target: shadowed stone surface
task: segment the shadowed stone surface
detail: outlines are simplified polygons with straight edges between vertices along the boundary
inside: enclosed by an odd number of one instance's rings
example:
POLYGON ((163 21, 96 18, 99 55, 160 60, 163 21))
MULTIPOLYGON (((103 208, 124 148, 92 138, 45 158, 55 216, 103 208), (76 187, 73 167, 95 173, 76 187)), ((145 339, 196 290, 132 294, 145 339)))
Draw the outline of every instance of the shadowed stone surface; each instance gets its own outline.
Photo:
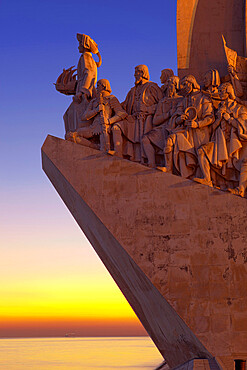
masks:
MULTIPOLYGON (((173 323, 168 330, 161 318, 163 308, 168 309, 167 300, 212 355, 217 357, 223 367, 229 369, 233 368, 233 358, 247 358, 247 304, 246 289, 247 275, 246 271, 247 255, 247 200, 204 186, 185 179, 150 169, 135 163, 106 155, 95 150, 49 136, 43 147, 43 168, 121 289, 159 349, 171 366, 176 366, 193 358, 193 353, 198 353, 200 344, 187 328, 173 323), (194 340, 187 345, 191 348, 191 353, 185 350, 182 343, 187 341, 186 337, 179 337, 182 341, 176 348, 179 354, 182 348, 182 354, 172 357, 165 347, 165 337, 174 338, 178 329, 184 330, 194 340), (131 279, 126 284, 126 277, 116 267, 121 259, 118 254, 120 250, 127 262, 122 267, 125 274, 132 265, 135 284, 131 279), (150 290, 150 295, 145 293, 145 286, 150 290), (110 254, 106 257, 107 249, 111 246, 110 254), (161 294, 152 287, 152 283, 161 294), (161 295, 166 299, 160 300, 161 295), (161 321, 163 328, 159 327, 161 321), (143 299, 144 305, 140 304, 143 299), (110 258, 112 252, 114 257, 110 258)), ((194 356, 203 358, 211 356, 204 356, 194 356)))

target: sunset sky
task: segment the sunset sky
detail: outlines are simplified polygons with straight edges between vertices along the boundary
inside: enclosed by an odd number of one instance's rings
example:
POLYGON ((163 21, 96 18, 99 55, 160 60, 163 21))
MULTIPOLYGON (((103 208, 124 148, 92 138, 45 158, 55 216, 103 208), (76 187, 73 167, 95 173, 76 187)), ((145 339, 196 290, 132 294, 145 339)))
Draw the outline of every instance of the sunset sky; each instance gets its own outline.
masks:
POLYGON ((139 64, 148 64, 152 81, 159 83, 160 70, 172 67, 176 72, 176 0, 133 1, 99 0, 44 0, 40 1, 26 0, 0 0, 0 34, 1 54, 0 63, 1 77, 0 88, 1 124, 0 147, 0 305, 0 337, 51 336, 62 336, 72 332, 82 336, 127 335, 145 335, 145 331, 116 285, 66 208, 41 168, 40 149, 47 134, 64 137, 63 115, 72 98, 58 93, 53 85, 62 69, 77 64, 79 57, 76 33, 87 33, 98 43, 103 61, 98 78, 106 78, 110 80, 113 93, 121 102, 134 83, 134 67, 139 64))

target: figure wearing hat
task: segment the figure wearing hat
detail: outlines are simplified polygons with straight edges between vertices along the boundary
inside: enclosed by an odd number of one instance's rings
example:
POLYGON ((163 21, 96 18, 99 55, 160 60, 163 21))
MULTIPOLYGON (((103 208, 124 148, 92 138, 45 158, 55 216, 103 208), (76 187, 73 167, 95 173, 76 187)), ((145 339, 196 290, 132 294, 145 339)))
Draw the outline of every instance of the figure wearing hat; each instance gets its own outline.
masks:
POLYGON ((65 113, 64 116, 65 129, 66 133, 65 137, 68 138, 70 132, 73 132, 83 125, 81 121, 81 117, 85 111, 89 102, 92 98, 96 96, 96 91, 95 86, 97 79, 97 68, 101 66, 102 61, 101 56, 98 50, 98 45, 87 35, 77 33, 77 39, 79 43, 78 49, 81 54, 77 67, 77 80, 76 91, 74 96, 73 101, 65 113), (92 54, 97 54, 99 61, 97 62, 93 59, 92 54))

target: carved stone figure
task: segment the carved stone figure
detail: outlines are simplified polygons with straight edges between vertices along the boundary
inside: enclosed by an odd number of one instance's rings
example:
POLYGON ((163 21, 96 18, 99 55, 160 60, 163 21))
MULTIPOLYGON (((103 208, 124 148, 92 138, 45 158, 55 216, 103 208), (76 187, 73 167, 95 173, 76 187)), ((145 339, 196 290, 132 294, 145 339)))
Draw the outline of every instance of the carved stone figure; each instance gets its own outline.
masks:
POLYGON ((113 135, 114 147, 117 155, 128 155, 132 160, 144 163, 144 153, 141 142, 143 135, 152 129, 152 117, 156 109, 157 103, 162 97, 162 93, 160 87, 155 83, 148 80, 150 79, 147 65, 138 65, 135 69, 135 85, 129 92, 125 100, 122 104, 122 106, 129 115, 125 120, 114 125, 113 130, 113 135))
POLYGON ((101 57, 98 48, 97 44, 87 35, 77 33, 77 39, 79 43, 78 49, 81 54, 77 67, 77 82, 75 94, 73 101, 67 110, 64 115, 64 119, 66 135, 65 138, 70 137, 70 132, 76 131, 79 127, 83 126, 80 118, 86 109, 89 102, 96 94, 95 86, 97 79, 97 69, 101 64, 101 57), (95 62, 91 54, 97 54, 99 58, 99 62, 95 62))
POLYGON ((200 167, 204 178, 194 178, 195 181, 211 186, 213 186, 211 175, 211 169, 225 179, 229 191, 238 195, 244 196, 247 183, 247 108, 235 102, 235 96, 233 86, 229 83, 223 83, 218 90, 222 101, 217 112, 217 118, 212 126, 213 132, 210 142, 203 145, 198 149, 198 156, 200 167), (234 185, 237 181, 238 187, 232 189, 229 184, 234 185))
POLYGON ((211 69, 204 74, 203 78, 204 88, 203 87, 204 92, 208 92, 209 93, 214 94, 218 92, 218 87, 220 84, 220 78, 218 70, 214 69, 211 69))
POLYGON ((203 77, 203 83, 202 92, 210 97, 212 101, 214 108, 217 109, 219 105, 220 101, 219 95, 218 92, 218 88, 221 82, 218 70, 214 69, 211 69, 206 72, 203 77))
POLYGON ((161 72, 160 80, 162 85, 161 84, 161 89, 164 96, 166 95, 167 83, 167 82, 169 78, 174 76, 174 73, 172 69, 166 68, 168 69, 163 69, 161 72))
POLYGON ((234 92, 236 97, 241 98, 243 98, 244 94, 243 88, 238 76, 238 75, 235 69, 232 65, 228 65, 228 71, 230 76, 231 82, 234 88, 234 92))
POLYGON ((184 97, 178 105, 175 113, 171 118, 170 126, 175 127, 172 132, 168 137, 164 151, 166 163, 166 172, 174 172, 184 177, 189 178, 194 175, 197 165, 197 149, 202 145, 207 143, 210 138, 210 126, 214 121, 214 115, 213 104, 209 97, 202 93, 198 84, 194 76, 190 75, 183 78, 180 82, 180 92, 184 97))
POLYGON ((246 99, 247 97, 246 92, 247 64, 247 58, 238 56, 237 52, 226 45, 226 42, 224 36, 222 35, 223 42, 225 54, 227 62, 227 67, 229 75, 228 77, 234 88, 235 96, 239 98, 246 99))
POLYGON ((122 108, 117 98, 113 95, 111 95, 111 89, 109 81, 105 79, 100 79, 97 84, 97 97, 92 99, 89 104, 81 119, 91 123, 89 126, 80 128, 75 132, 70 133, 70 139, 80 144, 99 149, 106 152, 110 151, 110 142, 111 126, 116 122, 121 120, 127 116, 127 113, 122 108))
POLYGON ((168 124, 171 117, 175 112, 178 102, 182 98, 178 96, 177 91, 179 87, 179 79, 177 76, 173 76, 167 79, 166 86, 165 97, 159 101, 155 114, 153 118, 153 122, 154 128, 143 136, 142 142, 145 154, 147 158, 148 162, 148 166, 153 168, 156 167, 155 154, 161 151, 163 156, 163 150, 165 145, 166 139, 172 129, 168 124))

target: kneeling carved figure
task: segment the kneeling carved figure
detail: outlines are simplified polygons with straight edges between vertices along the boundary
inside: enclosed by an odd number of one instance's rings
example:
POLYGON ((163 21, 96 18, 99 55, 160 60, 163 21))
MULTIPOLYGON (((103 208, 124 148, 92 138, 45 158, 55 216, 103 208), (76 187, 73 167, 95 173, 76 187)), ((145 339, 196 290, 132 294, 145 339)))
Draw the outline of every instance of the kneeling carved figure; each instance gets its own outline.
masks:
POLYGON ((70 139, 77 143, 98 149, 102 151, 109 152, 111 148, 110 145, 110 140, 111 128, 113 124, 125 118, 127 114, 123 109, 117 98, 111 94, 111 89, 109 81, 105 79, 100 79, 97 84, 97 97, 91 100, 85 112, 80 119, 83 121, 88 121, 90 125, 78 129, 77 131, 70 134, 70 139))

